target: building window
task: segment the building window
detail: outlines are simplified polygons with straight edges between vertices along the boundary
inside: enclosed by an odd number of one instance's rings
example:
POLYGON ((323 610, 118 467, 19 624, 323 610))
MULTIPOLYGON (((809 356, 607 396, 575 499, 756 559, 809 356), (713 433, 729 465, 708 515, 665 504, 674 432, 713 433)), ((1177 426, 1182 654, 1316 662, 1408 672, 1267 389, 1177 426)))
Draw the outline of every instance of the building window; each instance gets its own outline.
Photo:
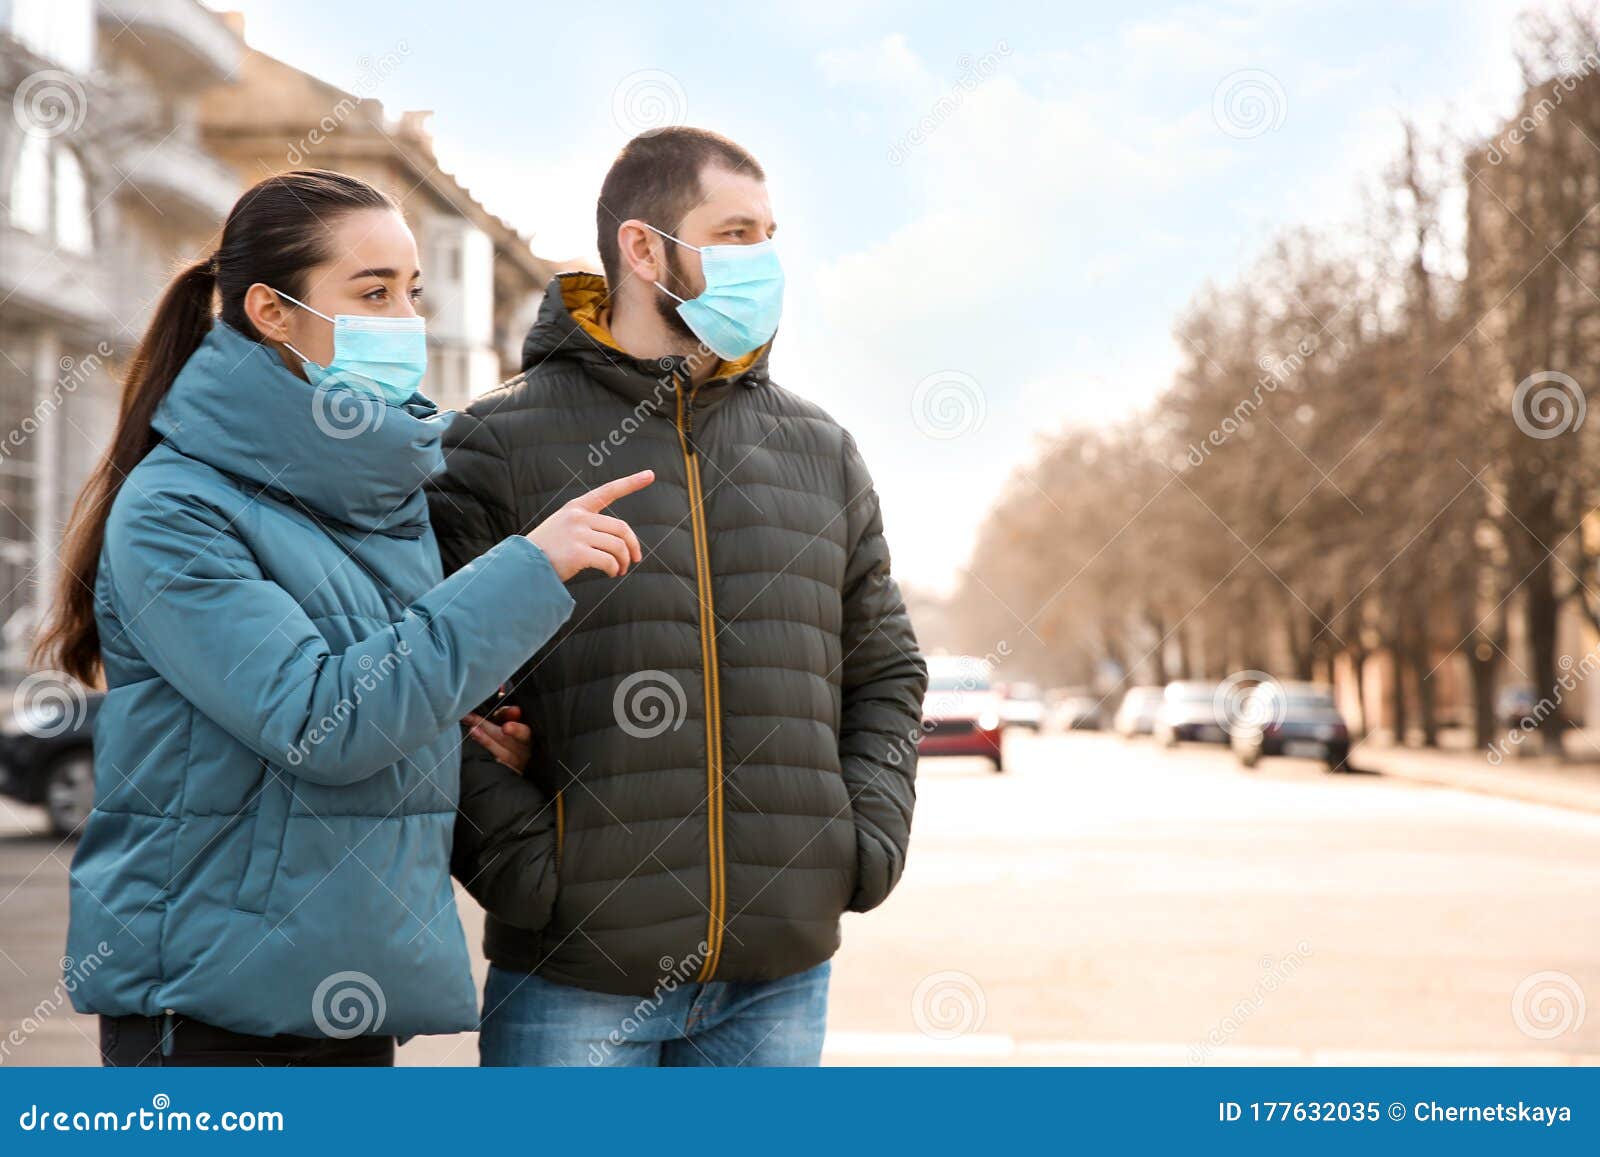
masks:
POLYGON ((51 188, 51 166, 49 141, 43 137, 23 135, 20 140, 12 182, 10 213, 11 224, 18 229, 47 236, 50 230, 51 188))
POLYGON ((10 0, 9 5, 0 2, 0 23, 8 27, 13 36, 30 50, 54 64, 73 72, 86 73, 92 68, 95 49, 95 4, 90 0, 10 0))
POLYGON ((10 223, 16 228, 48 238, 62 249, 77 253, 88 253, 93 245, 88 186, 81 162, 73 149, 45 138, 23 135, 20 140, 10 199, 10 223))
POLYGON ((68 148, 57 148, 54 159, 54 234, 56 242, 63 248, 80 254, 89 252, 93 243, 88 189, 82 166, 77 154, 68 148))

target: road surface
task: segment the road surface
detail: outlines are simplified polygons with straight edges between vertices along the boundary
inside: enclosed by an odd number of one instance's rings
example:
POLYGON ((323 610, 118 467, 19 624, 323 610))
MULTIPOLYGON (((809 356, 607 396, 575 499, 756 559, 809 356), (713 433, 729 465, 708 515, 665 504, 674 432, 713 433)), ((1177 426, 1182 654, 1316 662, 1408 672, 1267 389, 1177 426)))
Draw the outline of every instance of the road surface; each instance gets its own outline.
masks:
MULTIPOLYGON (((876 913, 847 917, 835 975, 826 1059, 831 1063, 1004 1064, 1597 1063, 1600 1054, 1600 934, 1600 816, 1362 775, 1327 775, 1314 764, 1272 760, 1247 773, 1222 748, 1163 749, 1095 734, 1007 737, 1009 773, 995 776, 982 761, 925 760, 910 868, 896 894, 876 913)), ((30 810, 0 803, 0 1030, 26 1026, 19 1045, 0 1038, 0 1064, 76 1064, 96 1061, 93 1020, 56 1009, 70 847, 38 834, 43 821, 30 810)), ((399 1052, 403 1064, 475 1064, 474 1039, 420 1038, 399 1052)), ((462 912, 475 945, 481 918, 465 897, 462 912)))

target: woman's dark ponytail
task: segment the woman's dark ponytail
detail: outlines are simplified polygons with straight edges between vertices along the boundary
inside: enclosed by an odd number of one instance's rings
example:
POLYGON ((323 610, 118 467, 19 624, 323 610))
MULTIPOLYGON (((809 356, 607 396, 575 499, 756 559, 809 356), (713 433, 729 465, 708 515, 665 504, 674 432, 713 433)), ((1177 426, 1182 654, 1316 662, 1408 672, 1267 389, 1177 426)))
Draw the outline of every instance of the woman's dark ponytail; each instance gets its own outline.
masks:
POLYGON ((397 208, 391 198, 356 178, 328 171, 304 170, 269 177, 244 193, 229 214, 217 253, 182 269, 168 285, 125 373, 119 418, 112 441, 75 501, 62 544, 60 584, 48 618, 36 640, 32 661, 94 685, 101 675, 100 641, 95 619, 94 589, 107 516, 125 477, 157 443, 150 421, 175 379, 216 322, 219 294, 221 319, 255 340, 261 339, 244 313, 244 297, 251 285, 262 282, 300 296, 310 270, 328 259, 331 223, 345 213, 361 208, 397 208))

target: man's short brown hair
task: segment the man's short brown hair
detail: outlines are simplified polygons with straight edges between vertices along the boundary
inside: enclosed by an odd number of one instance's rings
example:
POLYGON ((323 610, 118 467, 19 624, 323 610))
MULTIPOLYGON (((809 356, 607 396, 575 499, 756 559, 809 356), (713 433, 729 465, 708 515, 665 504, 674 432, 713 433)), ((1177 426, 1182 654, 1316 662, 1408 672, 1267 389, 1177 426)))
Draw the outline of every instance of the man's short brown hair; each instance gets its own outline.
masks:
POLYGON ((597 244, 607 283, 614 292, 624 274, 617 239, 617 227, 624 221, 637 218, 675 235, 683 219, 703 198, 700 177, 708 163, 764 181, 765 173, 750 152, 719 134, 698 128, 675 126, 643 133, 627 143, 615 159, 604 180, 597 207, 597 244))

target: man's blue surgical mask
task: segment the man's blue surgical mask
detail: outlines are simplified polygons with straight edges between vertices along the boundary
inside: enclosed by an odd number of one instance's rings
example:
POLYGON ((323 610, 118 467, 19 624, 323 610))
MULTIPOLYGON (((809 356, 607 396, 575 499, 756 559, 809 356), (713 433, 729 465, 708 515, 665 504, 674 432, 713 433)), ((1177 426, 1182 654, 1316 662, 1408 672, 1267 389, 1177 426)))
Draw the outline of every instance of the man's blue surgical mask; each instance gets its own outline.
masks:
POLYGON ((332 318, 279 290, 273 292, 334 325, 334 355, 327 367, 316 364, 288 342, 284 344, 303 361, 307 379, 314 387, 336 384, 365 389, 391 404, 402 404, 416 393, 426 371, 427 359, 425 319, 419 316, 397 317, 338 314, 332 318))
POLYGON ((784 274, 771 239, 748 245, 693 246, 647 223, 644 224, 661 236, 700 253, 705 289, 693 299, 683 299, 657 281, 654 286, 678 302, 677 313, 701 342, 720 357, 727 360, 739 359, 771 341, 777 330, 782 309, 784 274))

